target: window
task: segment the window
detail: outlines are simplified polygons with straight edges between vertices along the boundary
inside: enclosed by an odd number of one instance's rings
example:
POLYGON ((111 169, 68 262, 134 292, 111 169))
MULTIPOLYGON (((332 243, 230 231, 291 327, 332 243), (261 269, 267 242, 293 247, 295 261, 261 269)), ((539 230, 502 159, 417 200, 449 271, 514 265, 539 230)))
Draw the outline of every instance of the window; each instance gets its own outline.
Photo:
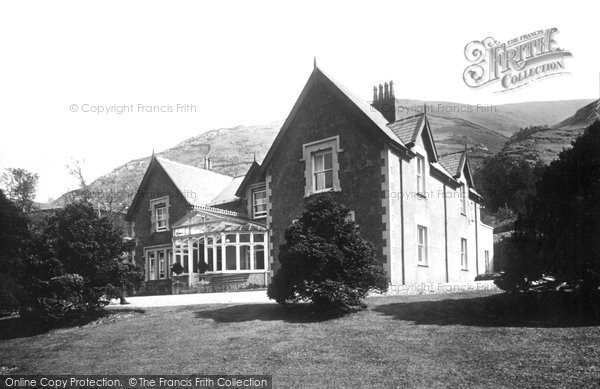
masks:
POLYGON ((417 226, 417 243, 418 265, 427 265, 427 228, 422 226, 417 226))
POLYGON ((468 266, 467 247, 467 240, 463 238, 461 238, 461 266, 463 270, 467 270, 468 266))
POLYGON ((466 186, 463 182, 460 187, 461 207, 461 213, 462 215, 466 215, 467 201, 466 190, 466 186))
POLYGON ((266 232, 239 232, 224 235, 222 240, 221 234, 205 237, 206 241, 207 259, 209 267, 209 272, 244 272, 263 271, 267 270, 267 263, 265 259, 265 250, 266 232))
POLYGON ((168 213, 169 205, 169 197, 164 197, 162 198, 154 199, 150 201, 150 207, 152 222, 152 226, 153 232, 158 232, 167 231, 169 228, 168 221, 169 217, 168 213))
POLYGON ((259 270, 264 270, 265 268, 264 246, 260 245, 256 245, 255 247, 254 245, 254 269, 259 270))
POLYGON ((316 193, 328 191, 341 191, 339 179, 339 164, 338 157, 339 153, 343 151, 340 147, 340 136, 333 137, 312 142, 303 145, 303 159, 305 166, 305 198, 316 193))
POLYGON ((423 157, 422 156, 418 156, 416 157, 417 165, 417 193, 421 194, 425 193, 425 161, 423 157))
POLYGON ((162 279, 166 278, 165 265, 165 252, 166 251, 162 250, 158 252, 159 274, 159 278, 162 279))
POLYGON ((484 250, 485 268, 485 273, 488 274, 492 272, 490 260, 489 254, 489 250, 484 250))
POLYGON ((257 218, 266 216, 267 212, 267 195, 266 190, 263 186, 263 188, 255 189, 252 192, 252 206, 253 218, 257 218))
POLYGON ((316 192, 324 191, 333 188, 333 162, 332 149, 328 149, 319 151, 312 154, 313 168, 313 191, 316 192))
POLYGON ((150 251, 147 255, 148 261, 148 266, 149 272, 148 279, 150 280, 154 280, 156 279, 155 268, 155 253, 154 251, 150 251))
POLYGON ((170 264, 172 261, 173 253, 170 245, 157 248, 149 248, 144 250, 146 261, 146 271, 145 280, 151 280, 164 279, 169 277, 169 270, 170 264))

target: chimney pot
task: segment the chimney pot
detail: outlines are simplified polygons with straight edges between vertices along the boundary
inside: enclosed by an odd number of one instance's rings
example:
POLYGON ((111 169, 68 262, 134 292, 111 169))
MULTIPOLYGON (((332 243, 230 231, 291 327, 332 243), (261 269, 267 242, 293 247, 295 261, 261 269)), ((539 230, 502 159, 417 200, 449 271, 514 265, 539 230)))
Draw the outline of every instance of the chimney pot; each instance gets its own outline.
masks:
POLYGON ((383 100, 383 88, 382 84, 379 84, 379 100, 383 100))
POLYGON ((384 85, 384 99, 387 100, 389 99, 389 86, 387 82, 385 82, 384 85))
POLYGON ((390 98, 395 98, 395 96, 393 86, 393 81, 390 81, 389 84, 390 94, 390 98))
POLYGON ((373 102, 377 102, 378 101, 377 92, 377 88, 375 85, 373 88, 373 102))

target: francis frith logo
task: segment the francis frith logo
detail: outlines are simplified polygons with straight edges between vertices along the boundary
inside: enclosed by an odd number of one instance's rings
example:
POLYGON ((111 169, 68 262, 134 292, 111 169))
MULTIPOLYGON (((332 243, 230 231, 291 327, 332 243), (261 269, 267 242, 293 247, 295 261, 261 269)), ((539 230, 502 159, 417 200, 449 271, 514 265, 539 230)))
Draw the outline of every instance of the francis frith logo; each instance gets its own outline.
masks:
POLYGON ((479 41, 472 41, 465 46, 464 55, 470 64, 463 73, 463 78, 466 85, 472 88, 479 88, 498 82, 502 88, 498 92, 503 92, 520 88, 540 79, 566 73, 564 59, 572 55, 571 52, 558 47, 555 38, 558 28, 550 28, 545 30, 540 30, 520 36, 502 43, 490 37, 479 41))

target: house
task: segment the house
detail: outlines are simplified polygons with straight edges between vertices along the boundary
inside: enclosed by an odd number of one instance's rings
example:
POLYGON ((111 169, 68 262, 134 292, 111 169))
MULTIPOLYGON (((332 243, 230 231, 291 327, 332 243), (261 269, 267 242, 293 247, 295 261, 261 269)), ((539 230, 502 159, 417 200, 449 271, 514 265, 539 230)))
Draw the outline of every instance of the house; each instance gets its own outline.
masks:
MULTIPOLYGON (((364 103, 316 66, 262 163, 255 162, 243 178, 223 178, 222 182, 198 175, 198 188, 211 188, 214 192, 221 191, 212 198, 177 200, 167 197, 136 196, 130 214, 140 233, 146 233, 140 252, 151 252, 157 244, 167 262, 187 260, 188 284, 193 285, 198 277, 193 267, 197 258, 208 262, 208 275, 247 275, 247 283, 266 285, 278 268, 278 248, 283 242, 285 229, 298 217, 308 199, 321 193, 328 193, 351 209, 350 216, 360 225, 363 236, 373 242, 392 285, 469 281, 492 268, 493 254, 492 228, 482 223, 480 218, 482 198, 475 188, 466 151, 442 155, 438 153, 426 112, 399 119, 392 82, 374 88, 373 103, 364 103), (166 201, 174 209, 168 215, 166 228, 173 233, 159 238, 158 220, 164 220, 164 216, 155 216, 152 210, 158 201, 166 201)), ((145 177, 139 190, 174 191, 178 184, 145 177)), ((157 254, 146 254, 147 280, 154 280, 161 268, 154 269, 157 254)), ((166 164, 156 158, 158 166, 166 164)))

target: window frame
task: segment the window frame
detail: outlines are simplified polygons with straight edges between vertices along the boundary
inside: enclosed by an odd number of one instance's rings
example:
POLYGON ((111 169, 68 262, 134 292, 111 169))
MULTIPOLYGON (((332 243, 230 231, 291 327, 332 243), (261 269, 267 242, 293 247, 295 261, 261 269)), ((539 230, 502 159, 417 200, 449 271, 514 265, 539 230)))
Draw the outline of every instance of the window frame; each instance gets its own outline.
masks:
MULTIPOLYGON (((339 154, 343 151, 340 145, 340 135, 335 136, 303 144, 303 157, 300 161, 304 163, 305 191, 305 198, 314 194, 328 192, 336 192, 341 191, 340 178, 339 154), (328 149, 331 149, 331 182, 332 186, 317 190, 315 175, 315 162, 313 156, 322 153, 327 153, 328 149)), ((325 169, 324 172, 330 169, 325 169)))
POLYGON ((461 238, 461 269, 464 270, 468 270, 468 242, 466 238, 461 238))
POLYGON ((169 209, 170 205, 168 196, 152 199, 150 201, 151 223, 151 228, 152 232, 164 232, 170 230, 169 219, 169 209), (161 210, 163 212, 160 212, 161 218, 158 218, 159 214, 158 210, 161 210), (159 226, 160 222, 164 222, 164 226, 159 226))
POLYGON ((467 216, 467 188, 465 183, 461 183, 460 188, 460 199, 461 203, 460 208, 461 215, 467 216))
POLYGON ((268 210, 268 198, 267 194, 266 185, 261 187, 253 188, 251 190, 251 199, 252 215, 253 219, 262 218, 267 216, 268 210), (256 199, 256 194, 264 192, 264 204, 257 204, 256 199), (264 211, 258 212, 256 210, 257 206, 261 206, 264 205, 265 209, 264 211))
POLYGON ((313 182, 312 192, 317 193, 326 192, 334 189, 333 178, 333 172, 334 168, 333 163, 333 152, 334 152, 332 147, 326 147, 328 148, 319 149, 311 153, 312 170, 313 182), (317 188, 318 183, 319 181, 317 177, 320 173, 325 175, 325 183, 323 188, 317 188), (317 160, 318 156, 323 158, 323 169, 318 171, 317 170, 317 160), (325 163, 326 155, 331 155, 331 166, 328 170, 325 163), (331 186, 327 186, 327 175, 330 171, 331 177, 331 186))
POLYGON ((422 225, 417 225, 417 266, 428 266, 428 234, 427 227, 422 225), (423 231, 423 241, 421 241, 421 231, 423 231))
POLYGON ((426 184, 425 157, 417 153, 416 158, 416 165, 417 187, 417 191, 416 189, 417 194, 423 195, 426 193, 426 189, 427 185, 426 184))

